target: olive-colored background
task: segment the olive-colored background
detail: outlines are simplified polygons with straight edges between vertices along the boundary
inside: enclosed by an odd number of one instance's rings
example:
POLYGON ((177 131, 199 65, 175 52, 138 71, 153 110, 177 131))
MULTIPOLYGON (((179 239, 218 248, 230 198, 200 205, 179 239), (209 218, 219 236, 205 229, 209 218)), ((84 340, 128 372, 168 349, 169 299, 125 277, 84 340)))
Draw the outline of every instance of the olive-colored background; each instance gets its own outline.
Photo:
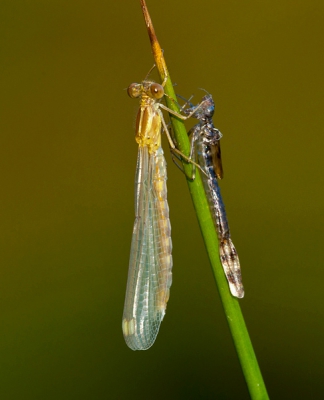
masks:
MULTIPOLYGON (((174 277, 167 313, 154 347, 145 352, 133 352, 126 347, 121 332, 121 321, 134 216, 133 187, 137 148, 134 138, 134 123, 138 102, 127 97, 125 87, 143 79, 153 62, 139 1, 3 1, 0 6, 1 88, 0 143, 1 183, 0 352, 0 399, 245 399, 249 398, 215 286, 183 175, 171 162, 165 137, 164 142, 169 168, 168 190, 173 239, 174 277)), ((222 1, 149 0, 148 4, 177 92, 198 102, 204 93, 197 88, 204 88, 213 94, 217 107, 214 123, 223 132, 222 147, 225 177, 221 185, 234 241, 240 255, 246 295, 240 303, 270 396, 274 399, 317 399, 323 395, 323 284, 324 280, 323 257, 323 34, 324 1, 222 1)))

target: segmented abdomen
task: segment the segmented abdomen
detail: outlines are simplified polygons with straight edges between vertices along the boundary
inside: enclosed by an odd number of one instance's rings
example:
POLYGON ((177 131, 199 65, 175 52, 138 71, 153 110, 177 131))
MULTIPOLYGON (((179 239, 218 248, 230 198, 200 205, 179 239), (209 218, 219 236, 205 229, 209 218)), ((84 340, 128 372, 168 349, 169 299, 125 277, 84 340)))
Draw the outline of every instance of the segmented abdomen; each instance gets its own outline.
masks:
POLYGON ((203 168, 207 175, 201 174, 210 209, 214 222, 216 228, 219 241, 219 249, 221 262, 227 279, 229 284, 230 290, 233 296, 240 298, 244 297, 244 291, 241 274, 239 258, 234 245, 231 239, 225 208, 221 195, 215 171, 214 170, 212 156, 212 148, 204 136, 200 136, 196 142, 196 149, 199 165, 203 168))

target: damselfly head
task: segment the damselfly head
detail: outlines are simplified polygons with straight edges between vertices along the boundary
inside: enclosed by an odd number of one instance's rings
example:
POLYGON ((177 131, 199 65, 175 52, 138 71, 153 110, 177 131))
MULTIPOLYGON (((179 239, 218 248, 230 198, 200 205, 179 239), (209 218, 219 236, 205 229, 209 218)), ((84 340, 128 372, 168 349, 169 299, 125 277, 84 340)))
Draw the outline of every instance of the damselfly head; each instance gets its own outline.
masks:
POLYGON ((201 103, 201 109, 200 107, 201 113, 201 114, 205 116, 207 118, 212 118, 215 110, 215 105, 211 95, 207 94, 209 95, 204 96, 201 103))
POLYGON ((132 98, 137 98, 144 94, 145 95, 149 97, 157 100, 161 99, 164 95, 164 91, 163 86, 155 82, 149 81, 143 81, 142 84, 134 83, 133 83, 128 87, 127 91, 128 95, 132 98))

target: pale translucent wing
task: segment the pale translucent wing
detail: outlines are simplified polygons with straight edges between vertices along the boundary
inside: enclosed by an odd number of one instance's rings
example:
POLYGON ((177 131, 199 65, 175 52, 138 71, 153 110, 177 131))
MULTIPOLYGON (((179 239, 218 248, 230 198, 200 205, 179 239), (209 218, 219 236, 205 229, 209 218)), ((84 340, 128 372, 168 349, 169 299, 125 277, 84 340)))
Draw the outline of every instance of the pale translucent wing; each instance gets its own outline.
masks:
POLYGON ((149 154, 147 146, 139 148, 135 182, 135 207, 136 217, 134 225, 127 286, 122 326, 125 340, 128 346, 134 350, 144 350, 149 348, 155 341, 165 310, 172 279, 172 264, 169 214, 166 196, 166 165, 161 147, 155 154, 149 154))
POLYGON ((133 232, 127 285, 123 318, 123 330, 125 341, 132 350, 145 349, 151 346, 149 330, 147 326, 153 323, 148 321, 149 315, 149 311, 152 307, 152 286, 156 285, 152 280, 150 276, 152 270, 157 270, 156 258, 152 257, 153 250, 152 247, 153 226, 152 205, 152 189, 153 181, 149 170, 150 166, 150 158, 147 147, 139 147, 135 181, 135 211, 136 215, 133 232))

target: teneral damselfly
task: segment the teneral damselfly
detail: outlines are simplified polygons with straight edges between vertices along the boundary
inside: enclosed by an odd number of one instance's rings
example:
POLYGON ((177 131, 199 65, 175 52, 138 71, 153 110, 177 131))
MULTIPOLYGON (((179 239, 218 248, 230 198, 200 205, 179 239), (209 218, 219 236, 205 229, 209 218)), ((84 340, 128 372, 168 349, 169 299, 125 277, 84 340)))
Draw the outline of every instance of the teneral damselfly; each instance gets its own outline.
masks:
POLYGON ((139 146, 135 179, 135 219, 133 232, 128 277, 122 324, 122 329, 126 343, 132 350, 146 350, 154 343, 166 310, 172 279, 172 246, 166 183, 167 177, 166 164, 161 144, 161 130, 166 133, 172 151, 180 155, 184 159, 190 162, 195 163, 176 149, 170 135, 161 110, 162 108, 182 119, 186 119, 190 117, 181 115, 169 109, 159 102, 164 96, 164 91, 163 87, 165 82, 161 85, 152 81, 145 80, 141 83, 133 83, 127 88, 130 98, 140 98, 140 107, 137 115, 135 139, 139 146))
POLYGON ((212 119, 215 109, 215 105, 211 95, 207 94, 197 106, 188 108, 184 111, 187 115, 191 115, 200 121, 188 133, 191 137, 191 147, 190 158, 193 158, 195 152, 198 163, 206 174, 201 174, 210 209, 218 235, 220 258, 229 286, 232 295, 239 298, 244 297, 244 290, 242 282, 241 272, 239 258, 233 243, 231 237, 224 204, 221 195, 218 180, 223 178, 223 171, 221 158, 220 141, 222 134, 214 125, 212 119))

